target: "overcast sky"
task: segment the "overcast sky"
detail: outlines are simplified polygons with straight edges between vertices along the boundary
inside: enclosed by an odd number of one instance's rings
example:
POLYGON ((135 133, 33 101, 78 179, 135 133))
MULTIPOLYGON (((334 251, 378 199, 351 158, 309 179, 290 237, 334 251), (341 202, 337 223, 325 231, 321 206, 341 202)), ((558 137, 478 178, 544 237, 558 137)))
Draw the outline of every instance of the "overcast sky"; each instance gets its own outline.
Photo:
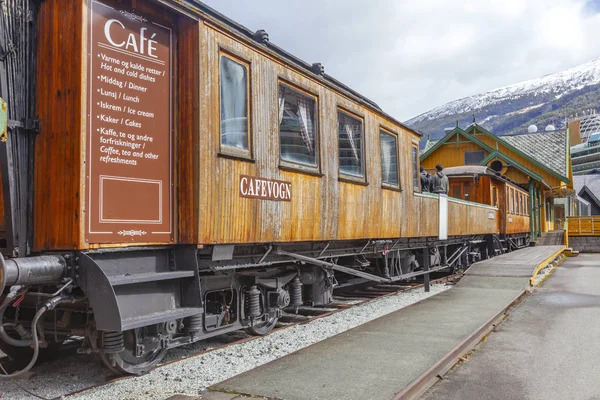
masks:
POLYGON ((373 100, 389 113, 400 120, 406 120, 452 100, 569 68, 600 57, 600 0, 503 0, 497 1, 417 0, 204 0, 208 5, 253 30, 266 29, 272 42, 310 63, 322 62, 327 73, 373 100))

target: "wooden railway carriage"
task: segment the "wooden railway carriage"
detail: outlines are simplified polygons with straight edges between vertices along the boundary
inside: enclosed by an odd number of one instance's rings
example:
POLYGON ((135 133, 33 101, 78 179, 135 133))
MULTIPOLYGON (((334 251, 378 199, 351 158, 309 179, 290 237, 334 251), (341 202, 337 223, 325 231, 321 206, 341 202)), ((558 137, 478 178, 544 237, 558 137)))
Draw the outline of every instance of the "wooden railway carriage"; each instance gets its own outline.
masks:
POLYGON ((516 249, 527 245, 529 241, 530 218, 529 213, 529 196, 528 192, 498 172, 486 166, 467 165, 463 166, 444 168, 443 172, 449 177, 449 195, 455 198, 491 205, 497 207, 499 211, 496 223, 499 239, 504 242, 503 246, 509 249, 516 249))
MULTIPOLYGON (((19 116, 9 108, 8 118, 22 123, 9 125, 8 140, 1 145, 4 204, 7 228, 0 277, 0 322, 0 343, 9 354, 33 346, 36 352, 41 344, 83 335, 82 351, 98 353, 109 367, 120 373, 141 373, 155 366, 167 349, 240 328, 262 335, 273 327, 284 308, 329 303, 336 281, 352 275, 385 283, 408 278, 439 268, 463 266, 494 251, 490 237, 498 232, 498 207, 419 193, 418 133, 402 125, 372 102, 325 74, 321 65, 305 63, 270 43, 265 31, 252 32, 195 1, 85 0, 18 0, 29 9, 28 44, 7 55, 7 60, 38 57, 22 70, 4 69, 1 91, 8 104, 25 101, 32 106, 19 116), (37 134, 16 135, 37 116, 37 134), (11 326, 32 334, 33 338, 19 335, 11 326), (20 302, 18 316, 13 302, 20 302), (52 317, 41 317, 52 309, 52 317)), ((23 17, 5 2, 3 18, 11 20, 23 17)))

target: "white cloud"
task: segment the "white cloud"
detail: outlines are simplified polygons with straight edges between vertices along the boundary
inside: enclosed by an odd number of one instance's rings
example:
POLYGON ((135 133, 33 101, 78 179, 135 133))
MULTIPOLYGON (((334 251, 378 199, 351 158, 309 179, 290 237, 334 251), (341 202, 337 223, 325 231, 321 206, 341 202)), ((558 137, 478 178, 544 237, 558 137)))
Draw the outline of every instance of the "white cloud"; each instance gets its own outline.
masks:
POLYGON ((386 111, 400 120, 405 120, 451 100, 569 68, 600 56, 600 9, 586 0, 420 0, 413 1, 377 0, 368 1, 350 0, 252 0, 206 0, 206 4, 253 30, 264 29, 269 33, 271 41, 308 62, 322 62, 328 73, 376 102, 386 111))

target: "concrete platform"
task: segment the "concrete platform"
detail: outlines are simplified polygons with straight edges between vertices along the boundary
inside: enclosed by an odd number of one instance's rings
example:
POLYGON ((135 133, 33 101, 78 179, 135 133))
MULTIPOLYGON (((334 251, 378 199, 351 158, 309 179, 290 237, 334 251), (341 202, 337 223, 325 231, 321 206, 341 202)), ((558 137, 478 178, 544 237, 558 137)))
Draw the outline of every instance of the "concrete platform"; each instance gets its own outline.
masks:
POLYGON ((469 361, 452 370, 423 397, 428 400, 445 399, 477 400, 482 399, 534 399, 600 399, 600 270, 600 254, 581 254, 576 258, 568 258, 533 295, 528 297, 511 311, 511 317, 502 324, 491 337, 474 350, 469 361))
MULTIPOLYGON (((290 400, 330 400, 334 399, 361 400, 389 400, 404 390, 453 351, 460 344, 464 346, 473 338, 481 334, 483 328, 499 317, 508 306, 521 296, 529 284, 529 279, 539 266, 560 253, 565 246, 546 246, 525 249, 478 263, 471 267, 465 277, 452 289, 358 327, 215 385, 213 390, 290 400)), ((445 373, 444 366, 437 365, 445 373)))

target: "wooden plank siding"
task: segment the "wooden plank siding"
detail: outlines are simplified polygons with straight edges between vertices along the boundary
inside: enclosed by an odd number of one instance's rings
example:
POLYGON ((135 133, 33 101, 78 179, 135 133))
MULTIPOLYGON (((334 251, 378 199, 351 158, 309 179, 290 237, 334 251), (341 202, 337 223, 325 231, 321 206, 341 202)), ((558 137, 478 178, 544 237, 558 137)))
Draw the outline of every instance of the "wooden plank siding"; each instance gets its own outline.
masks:
POLYGON ((83 197, 80 191, 83 154, 81 150, 83 134, 82 127, 86 112, 82 108, 84 93, 82 82, 83 58, 82 50, 84 25, 84 8, 81 2, 44 1, 40 4, 37 60, 38 58, 40 67, 37 72, 37 111, 40 121, 40 132, 35 141, 34 201, 34 231, 33 246, 34 250, 51 249, 73 249, 79 246, 82 218, 80 212, 80 208, 83 197))
MULTIPOLYGON (((428 172, 432 175, 436 172, 435 166, 441 163, 444 167, 448 167, 465 165, 464 152, 482 150, 480 146, 472 142, 468 142, 463 136, 454 134, 454 138, 451 138, 439 148, 430 156, 423 160, 422 159, 422 164, 428 172)), ((484 157, 487 157, 489 154, 486 150, 484 157)))
POLYGON ((179 74, 177 96, 178 96, 177 125, 176 130, 179 134, 177 138, 176 153, 178 160, 176 164, 176 186, 177 197, 176 202, 178 214, 176 219, 178 228, 180 243, 195 243, 198 235, 199 195, 199 168, 197 155, 198 151, 199 119, 199 73, 198 69, 199 53, 199 25, 196 21, 182 19, 179 28, 179 50, 177 54, 178 58, 179 74))
POLYGON ((449 235, 468 235, 479 234, 494 233, 498 233, 497 223, 498 219, 498 210, 489 207, 466 204, 455 199, 449 198, 448 217, 448 231, 449 235))

